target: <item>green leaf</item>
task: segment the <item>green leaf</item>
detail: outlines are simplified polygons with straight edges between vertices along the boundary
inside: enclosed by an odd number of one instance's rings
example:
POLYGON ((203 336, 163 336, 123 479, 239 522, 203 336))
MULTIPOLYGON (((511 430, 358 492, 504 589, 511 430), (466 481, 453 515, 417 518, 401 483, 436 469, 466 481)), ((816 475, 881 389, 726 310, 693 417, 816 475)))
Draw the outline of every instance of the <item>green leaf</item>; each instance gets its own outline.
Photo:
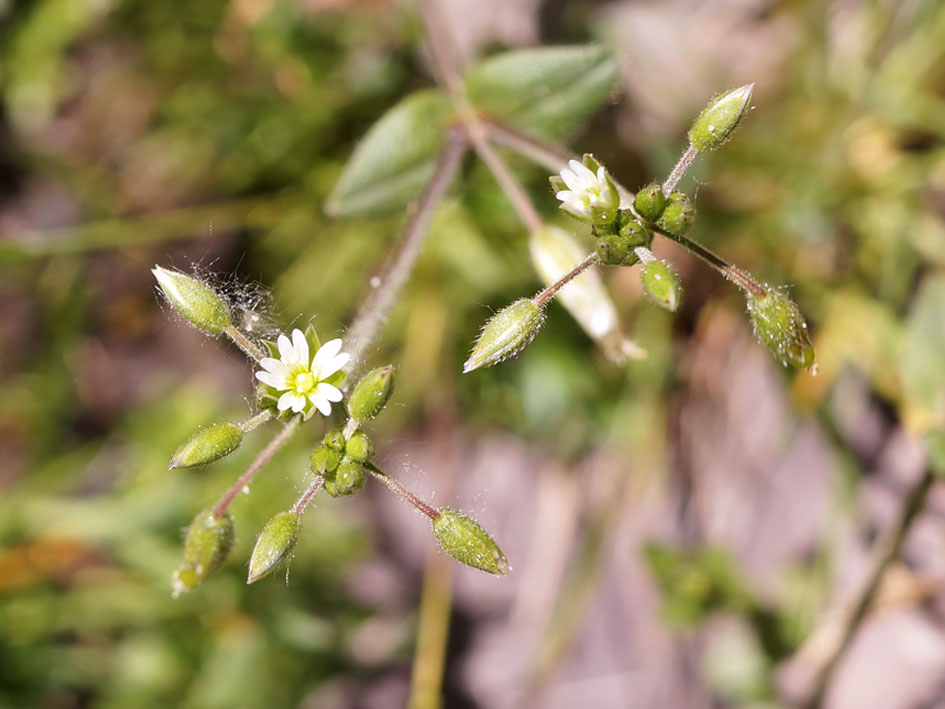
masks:
POLYGON ((370 129, 356 148, 326 204, 326 212, 332 216, 346 216, 399 210, 415 198, 434 172, 437 157, 445 141, 452 112, 452 106, 447 96, 438 90, 424 90, 409 95, 385 113, 370 129))
POLYGON ((466 95, 472 104, 493 117, 528 131, 553 139, 562 139, 598 108, 612 90, 617 74, 617 59, 611 50, 597 46, 561 46, 514 50, 488 58, 470 71, 465 80, 466 95))
POLYGON ((925 279, 908 318, 900 372, 910 421, 918 430, 945 429, 945 275, 925 279))

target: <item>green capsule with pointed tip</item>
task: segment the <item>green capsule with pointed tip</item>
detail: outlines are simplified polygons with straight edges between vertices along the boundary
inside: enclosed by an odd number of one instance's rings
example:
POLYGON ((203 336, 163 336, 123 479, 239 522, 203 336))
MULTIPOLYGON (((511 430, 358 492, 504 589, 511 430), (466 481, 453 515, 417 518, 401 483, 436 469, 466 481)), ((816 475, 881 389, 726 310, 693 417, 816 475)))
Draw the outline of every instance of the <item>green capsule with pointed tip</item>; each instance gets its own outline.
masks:
POLYGON ((175 311, 196 327, 212 335, 220 335, 224 330, 232 325, 232 316, 226 300, 214 290, 198 279, 180 272, 168 270, 156 265, 152 272, 158 282, 161 292, 175 311))
POLYGON ((653 259, 646 263, 641 270, 640 275, 644 291, 651 301, 671 312, 675 312, 681 300, 682 289, 679 277, 675 270, 666 262, 653 259))
POLYGON ((674 191, 668 197, 663 212, 656 222, 659 229, 670 234, 681 236, 688 232, 691 227, 696 215, 696 209, 689 199, 683 192, 674 191))
POLYGON ((698 150, 703 151, 713 150, 724 144, 749 109, 754 83, 745 85, 722 94, 711 101, 694 121, 689 131, 688 136, 691 145, 698 150))
POLYGON ((243 441, 243 431, 238 425, 227 422, 213 424, 197 431, 177 449, 169 463, 168 469, 192 467, 211 463, 227 455, 237 449, 243 441))
POLYGON ((763 296, 747 295, 747 303, 756 336, 784 364, 799 368, 810 368, 815 362, 815 353, 809 338, 806 321, 795 303, 781 291, 770 288, 763 296))
POLYGON ((279 513, 269 520, 259 535, 251 556, 247 583, 251 584, 268 575, 292 552, 298 540, 302 527, 301 519, 295 512, 288 510, 279 513))
POLYGON ((665 208, 666 200, 661 187, 658 183, 651 183, 639 189, 634 198, 634 208, 639 215, 645 219, 654 222, 659 218, 665 208))
POLYGON ((365 484, 365 475, 362 466, 358 463, 346 457, 332 474, 326 477, 324 486, 326 491, 334 497, 340 497, 354 494, 362 490, 365 484))
POLYGON ((466 565, 497 575, 506 575, 510 569, 507 558, 489 534, 484 531, 481 526, 470 518, 451 508, 441 508, 432 523, 434 535, 441 547, 455 559, 466 565))
POLYGON ((350 417, 357 422, 363 422, 374 418, 384 407, 392 394, 394 381, 394 365, 387 365, 373 370, 362 377, 352 392, 348 400, 348 409, 350 417))
POLYGON ((468 359, 464 364, 463 373, 467 373, 483 367, 491 366, 516 355, 529 344, 540 329, 544 321, 544 311, 529 299, 525 298, 514 302, 501 310, 486 323, 468 359))
POLYGON ((176 597, 199 586, 210 574, 222 565, 231 550, 234 540, 234 530, 232 518, 227 514, 218 517, 211 508, 200 512, 191 523, 187 530, 184 545, 184 559, 181 565, 173 574, 173 586, 172 595, 176 597))

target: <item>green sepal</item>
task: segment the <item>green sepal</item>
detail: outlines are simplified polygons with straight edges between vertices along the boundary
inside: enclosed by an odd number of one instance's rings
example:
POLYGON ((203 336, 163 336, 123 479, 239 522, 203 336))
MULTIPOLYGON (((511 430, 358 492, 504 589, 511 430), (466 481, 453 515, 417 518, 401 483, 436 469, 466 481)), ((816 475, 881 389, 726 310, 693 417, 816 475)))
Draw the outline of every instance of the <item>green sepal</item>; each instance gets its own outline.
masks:
POLYGON ((690 144, 699 151, 713 150, 723 145, 748 111, 754 85, 753 83, 729 91, 713 99, 703 110, 693 123, 688 133, 690 144))
POLYGON ((224 330, 232 325, 232 318, 229 306, 223 296, 195 277, 176 271, 168 270, 156 265, 152 272, 158 283, 161 291, 167 301, 178 314, 202 331, 212 335, 220 335, 224 330))
POLYGON ((298 540, 302 527, 301 519, 294 511, 282 511, 269 520, 259 535, 251 556, 247 583, 251 584, 268 575, 292 552, 298 540))
POLYGON ((201 429, 196 432, 176 450, 169 464, 168 469, 192 467, 207 464, 222 458, 235 450, 241 445, 243 438, 243 431, 238 425, 223 421, 201 429))
POLYGON ((356 422, 363 422, 374 418, 384 407, 392 394, 395 370, 392 364, 374 369, 364 375, 355 387, 348 399, 347 405, 350 417, 356 422))
POLYGON ((507 558, 489 534, 474 520, 451 508, 441 508, 432 523, 434 536, 442 548, 456 560, 466 565, 497 575, 506 575, 510 569, 507 558))
POLYGON ((780 290, 770 288, 763 296, 747 295, 747 303, 756 336, 784 364, 799 368, 807 368, 813 366, 815 359, 815 353, 809 339, 806 322, 796 304, 780 290))
POLYGON ((218 517, 211 509, 201 511, 193 520, 186 531, 184 546, 184 559, 180 567, 174 572, 172 582, 173 587, 172 595, 176 597, 199 586, 214 571, 222 565, 231 550, 234 540, 234 530, 232 518, 227 514, 218 517))
POLYGON ((516 355, 529 344, 544 322, 544 311, 529 299, 525 298, 514 302, 501 310, 488 320, 475 344, 471 353, 464 365, 463 372, 467 373, 483 367, 491 366, 516 355))

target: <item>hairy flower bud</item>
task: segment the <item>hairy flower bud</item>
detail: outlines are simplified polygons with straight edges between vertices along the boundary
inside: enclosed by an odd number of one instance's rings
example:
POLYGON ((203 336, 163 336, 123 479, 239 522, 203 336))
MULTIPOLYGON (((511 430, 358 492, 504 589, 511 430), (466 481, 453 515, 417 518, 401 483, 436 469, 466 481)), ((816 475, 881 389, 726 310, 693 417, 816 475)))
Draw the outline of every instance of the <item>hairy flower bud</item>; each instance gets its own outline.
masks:
POLYGON ((624 235, 620 233, 612 233, 601 236, 598 240, 596 247, 596 252, 601 263, 608 265, 619 265, 632 253, 629 243, 629 239, 624 235))
POLYGON ((224 562, 232 547, 234 539, 234 534, 232 518, 227 514, 218 517, 212 510, 208 509, 198 514, 187 529, 184 545, 184 559, 182 565, 173 573, 173 596, 177 597, 182 593, 196 588, 215 570, 224 562))
POLYGON ((690 200, 684 193, 676 191, 671 193, 668 197, 663 212, 657 221, 657 225, 661 230, 674 235, 684 235, 690 228, 695 218, 696 211, 690 200))
POLYGON ((626 239, 628 247, 627 253, 621 262, 621 265, 628 266, 632 266, 638 262, 639 258, 634 249, 640 247, 649 247, 652 242, 652 232, 649 227, 641 223, 628 212, 620 228, 620 234, 626 239))
POLYGON ((491 366, 516 355, 531 341, 544 322, 544 312, 529 299, 520 299, 499 311, 485 325, 468 359, 464 364, 463 372, 467 373, 482 367, 491 366))
POLYGON ((809 339, 806 323, 796 304, 784 293, 775 289, 770 289, 762 296, 747 295, 748 308, 756 335, 783 364, 789 364, 797 368, 806 368, 814 365, 815 353, 809 339))
POLYGON ((235 450, 241 445, 243 438, 243 431, 238 425, 227 422, 213 424, 197 431, 177 449, 169 463, 169 469, 198 466, 213 462, 227 455, 235 450))
POLYGON ((365 486, 365 474, 361 465, 346 456, 331 475, 327 476, 324 485, 326 491, 334 497, 351 495, 360 491, 365 486))
POLYGON ((694 148, 703 151, 712 150, 722 145, 738 125, 748 109, 754 85, 753 83, 732 90, 713 99, 693 122, 688 134, 689 141, 694 148))
POLYGON ((647 262, 640 271, 641 281, 645 292, 652 301, 671 312, 675 312, 680 302, 682 290, 679 278, 674 269, 666 262, 654 259, 647 262))
POLYGON ((269 520, 259 535, 251 556, 247 583, 251 584, 271 573, 293 550, 299 537, 302 526, 300 517, 294 512, 290 510, 281 512, 269 520))
POLYGON ((345 450, 348 457, 357 462, 366 462, 373 456, 374 452, 373 444, 365 432, 359 429, 353 433, 347 441, 345 450))
POLYGON ((342 460, 342 452, 325 445, 319 445, 313 452, 310 461, 310 471, 317 475, 327 475, 334 472, 342 460))
POLYGON ((175 311, 196 327, 212 335, 218 335, 232 325, 231 310, 223 297, 198 279, 180 272, 169 270, 156 266, 152 271, 165 298, 175 311))
POLYGON ((473 520, 457 511, 450 508, 440 508, 437 518, 433 520, 433 529, 434 535, 441 547, 455 559, 466 565, 497 575, 505 575, 510 568, 506 557, 491 537, 473 520))
POLYGON ((665 206, 666 200, 661 187, 658 183, 651 183, 639 189, 634 198, 634 208, 640 216, 652 222, 656 221, 662 213, 665 206))
POLYGON ((373 370, 362 377, 352 392, 348 400, 348 409, 350 417, 359 423, 373 418, 383 409, 392 393, 394 380, 394 365, 387 365, 373 370))
POLYGON ((333 429, 325 434, 322 440, 322 444, 327 447, 341 452, 345 451, 346 443, 342 429, 333 429))

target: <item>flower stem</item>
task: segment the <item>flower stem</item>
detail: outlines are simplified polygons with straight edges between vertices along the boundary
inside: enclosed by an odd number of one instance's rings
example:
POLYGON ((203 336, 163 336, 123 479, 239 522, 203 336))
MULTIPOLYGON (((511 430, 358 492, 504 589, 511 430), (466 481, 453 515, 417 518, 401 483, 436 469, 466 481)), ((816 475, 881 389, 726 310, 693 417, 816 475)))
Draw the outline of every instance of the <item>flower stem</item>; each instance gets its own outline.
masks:
POLYGON ((811 709, 821 706, 832 676, 842 657, 859 628, 868 615, 886 572, 892 563, 899 557, 904 540, 925 505, 932 485, 936 478, 931 468, 927 468, 919 479, 909 491, 903 501, 898 522, 894 528, 889 531, 879 546, 880 551, 872 572, 858 599, 856 604, 844 627, 840 642, 820 672, 813 693, 804 706, 811 709))
POLYGON ((557 281, 546 288, 534 296, 532 301, 537 307, 542 308, 549 300, 555 296, 560 289, 588 268, 600 260, 596 252, 590 254, 570 271, 564 275, 557 281))
POLYGON ((695 159, 699 152, 697 149, 690 145, 682 155, 667 177, 662 186, 663 196, 668 196, 675 188, 695 159))
POLYGON ((386 474, 370 462, 367 462, 362 465, 376 478, 405 501, 413 506, 432 520, 436 519, 440 516, 439 512, 421 500, 415 495, 406 489, 400 482, 386 474))
POLYGON ((242 432, 246 433, 251 431, 258 427, 272 418, 272 414, 271 410, 265 409, 238 425, 242 432))
POLYGON ((236 328, 233 326, 229 326, 224 330, 224 334, 235 344, 249 357, 257 362, 269 355, 266 352, 236 328))
POLYGON ((705 247, 683 235, 676 235, 660 232, 660 234, 676 242, 714 268, 727 279, 755 297, 762 297, 768 292, 766 288, 760 284, 748 273, 728 263, 705 247))
POLYGON ((236 496, 246 487, 252 479, 272 458, 279 449, 288 441, 298 428, 301 421, 301 416, 294 416, 285 426, 256 457, 245 471, 227 491, 214 508, 214 514, 219 517, 223 515, 236 496))
POLYGON ((452 130, 448 135, 446 145, 439 155, 434 173, 423 189, 416 203, 408 209, 408 219, 401 233, 398 247, 385 267, 379 285, 366 299, 360 308, 347 334, 345 351, 352 355, 344 370, 351 376, 361 364, 366 350, 374 341, 407 280, 415 264, 429 230, 435 208, 442 199, 458 168, 467 148, 467 140, 464 130, 452 130))
POLYGON ((307 488, 293 505, 291 510, 296 516, 300 516, 305 510, 316 494, 320 491, 323 486, 325 481, 324 476, 317 474, 307 488))

